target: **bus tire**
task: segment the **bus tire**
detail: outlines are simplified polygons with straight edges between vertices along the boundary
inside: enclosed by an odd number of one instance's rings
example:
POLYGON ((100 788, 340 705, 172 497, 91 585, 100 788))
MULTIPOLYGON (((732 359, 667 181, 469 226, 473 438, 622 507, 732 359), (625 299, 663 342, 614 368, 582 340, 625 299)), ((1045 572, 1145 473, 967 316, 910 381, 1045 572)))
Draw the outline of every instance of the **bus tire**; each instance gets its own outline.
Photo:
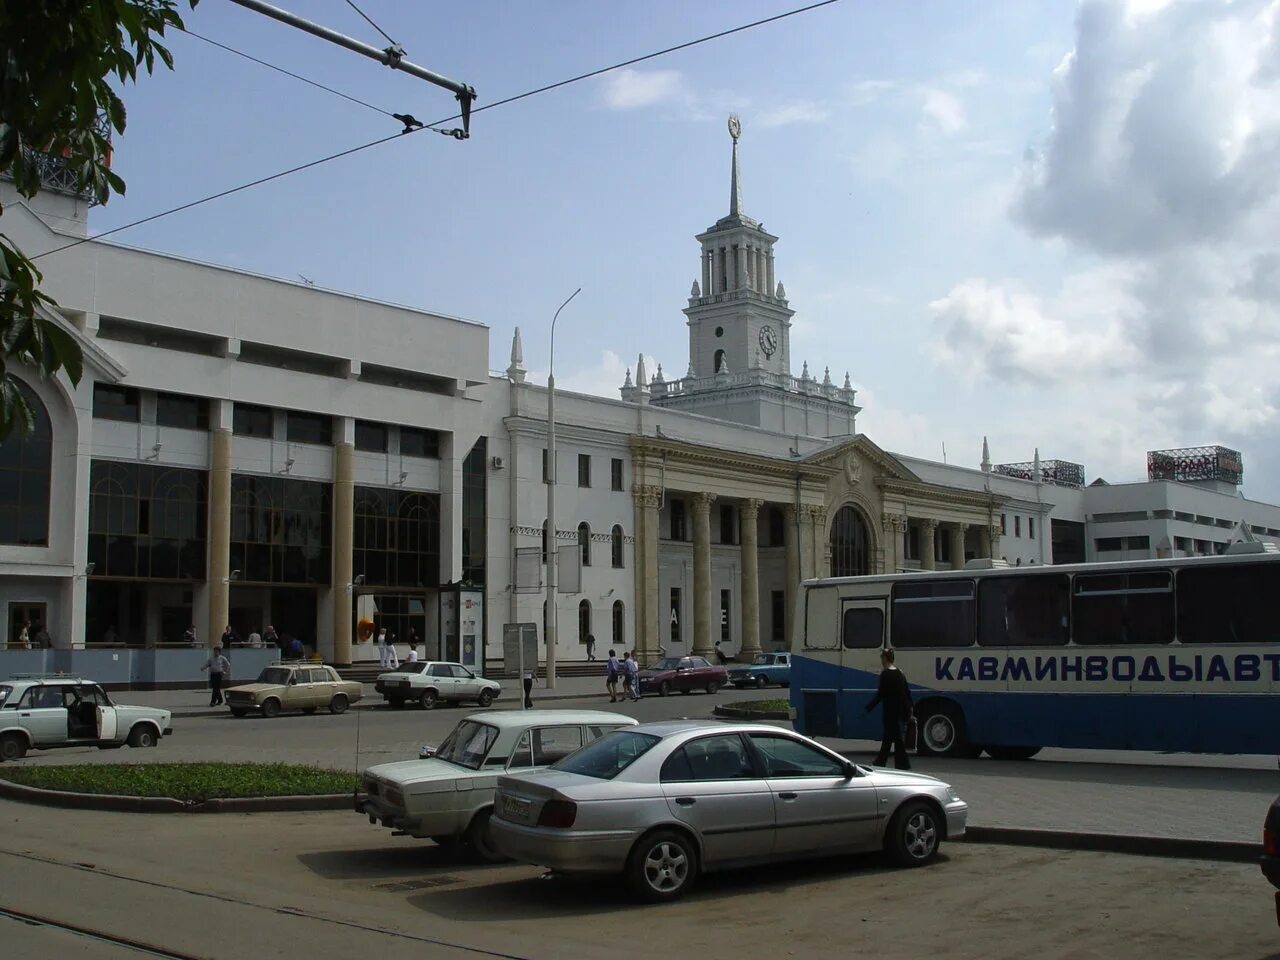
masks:
POLYGON ((1030 759, 1040 752, 1042 748, 1037 746, 992 746, 986 748, 986 752, 995 760, 1006 761, 1024 761, 1030 759))
POLYGON ((932 701, 921 705, 916 712, 918 720, 918 751, 921 755, 930 756, 959 757, 974 756, 966 735, 963 714, 958 706, 948 701, 932 701))

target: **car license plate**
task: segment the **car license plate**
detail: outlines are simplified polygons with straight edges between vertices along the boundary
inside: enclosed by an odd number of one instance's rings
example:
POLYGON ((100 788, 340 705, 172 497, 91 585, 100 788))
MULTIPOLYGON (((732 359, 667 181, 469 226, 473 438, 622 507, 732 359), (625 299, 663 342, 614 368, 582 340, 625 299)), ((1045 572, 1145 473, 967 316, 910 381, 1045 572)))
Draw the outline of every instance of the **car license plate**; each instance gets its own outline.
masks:
POLYGON ((524 822, 528 820, 531 806, 530 801, 524 800, 509 796, 503 796, 502 812, 504 819, 515 821, 524 822))

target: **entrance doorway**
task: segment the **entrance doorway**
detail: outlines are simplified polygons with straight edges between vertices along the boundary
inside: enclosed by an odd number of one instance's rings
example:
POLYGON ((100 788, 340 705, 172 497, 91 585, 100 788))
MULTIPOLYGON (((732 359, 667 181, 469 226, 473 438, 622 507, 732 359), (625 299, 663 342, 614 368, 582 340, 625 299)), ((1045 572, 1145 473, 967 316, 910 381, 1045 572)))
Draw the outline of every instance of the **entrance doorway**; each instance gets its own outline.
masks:
POLYGON ((47 605, 42 602, 13 602, 9 604, 8 631, 8 648, 35 648, 36 643, 35 637, 41 626, 47 628, 47 605), (24 625, 28 628, 27 641, 24 645, 21 638, 24 625))
POLYGON ((270 590, 270 619, 284 645, 293 637, 297 637, 309 652, 318 649, 317 626, 317 593, 314 589, 277 587, 270 590))

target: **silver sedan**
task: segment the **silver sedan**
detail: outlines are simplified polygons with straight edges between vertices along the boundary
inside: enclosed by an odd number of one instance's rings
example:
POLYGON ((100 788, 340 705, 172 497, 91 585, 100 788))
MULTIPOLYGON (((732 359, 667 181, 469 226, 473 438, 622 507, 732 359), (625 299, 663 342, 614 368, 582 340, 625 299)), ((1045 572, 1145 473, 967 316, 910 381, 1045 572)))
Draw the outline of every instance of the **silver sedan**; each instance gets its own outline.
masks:
POLYGON ((511 858, 568 873, 622 873, 638 897, 656 901, 677 899, 689 890, 700 873, 753 863, 882 849, 903 866, 920 866, 934 859, 943 840, 964 836, 968 808, 949 785, 927 775, 859 766, 809 739, 778 727, 705 721, 673 721, 636 726, 610 733, 543 771, 499 778, 490 835, 496 847, 511 858))

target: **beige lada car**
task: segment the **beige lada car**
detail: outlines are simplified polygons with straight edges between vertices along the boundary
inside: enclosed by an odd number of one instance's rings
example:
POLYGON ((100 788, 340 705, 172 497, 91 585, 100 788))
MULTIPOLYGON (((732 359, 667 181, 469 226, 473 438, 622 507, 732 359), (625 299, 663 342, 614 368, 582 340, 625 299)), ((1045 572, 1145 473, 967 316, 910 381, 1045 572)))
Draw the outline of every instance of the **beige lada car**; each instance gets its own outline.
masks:
POLYGON ((300 711, 310 715, 322 706, 335 715, 343 713, 349 706, 363 698, 363 686, 360 682, 343 680, 332 667, 321 663, 295 662, 278 662, 265 667, 255 681, 231 687, 224 691, 225 700, 233 716, 242 717, 251 711, 258 711, 266 718, 278 716, 282 711, 300 711))

